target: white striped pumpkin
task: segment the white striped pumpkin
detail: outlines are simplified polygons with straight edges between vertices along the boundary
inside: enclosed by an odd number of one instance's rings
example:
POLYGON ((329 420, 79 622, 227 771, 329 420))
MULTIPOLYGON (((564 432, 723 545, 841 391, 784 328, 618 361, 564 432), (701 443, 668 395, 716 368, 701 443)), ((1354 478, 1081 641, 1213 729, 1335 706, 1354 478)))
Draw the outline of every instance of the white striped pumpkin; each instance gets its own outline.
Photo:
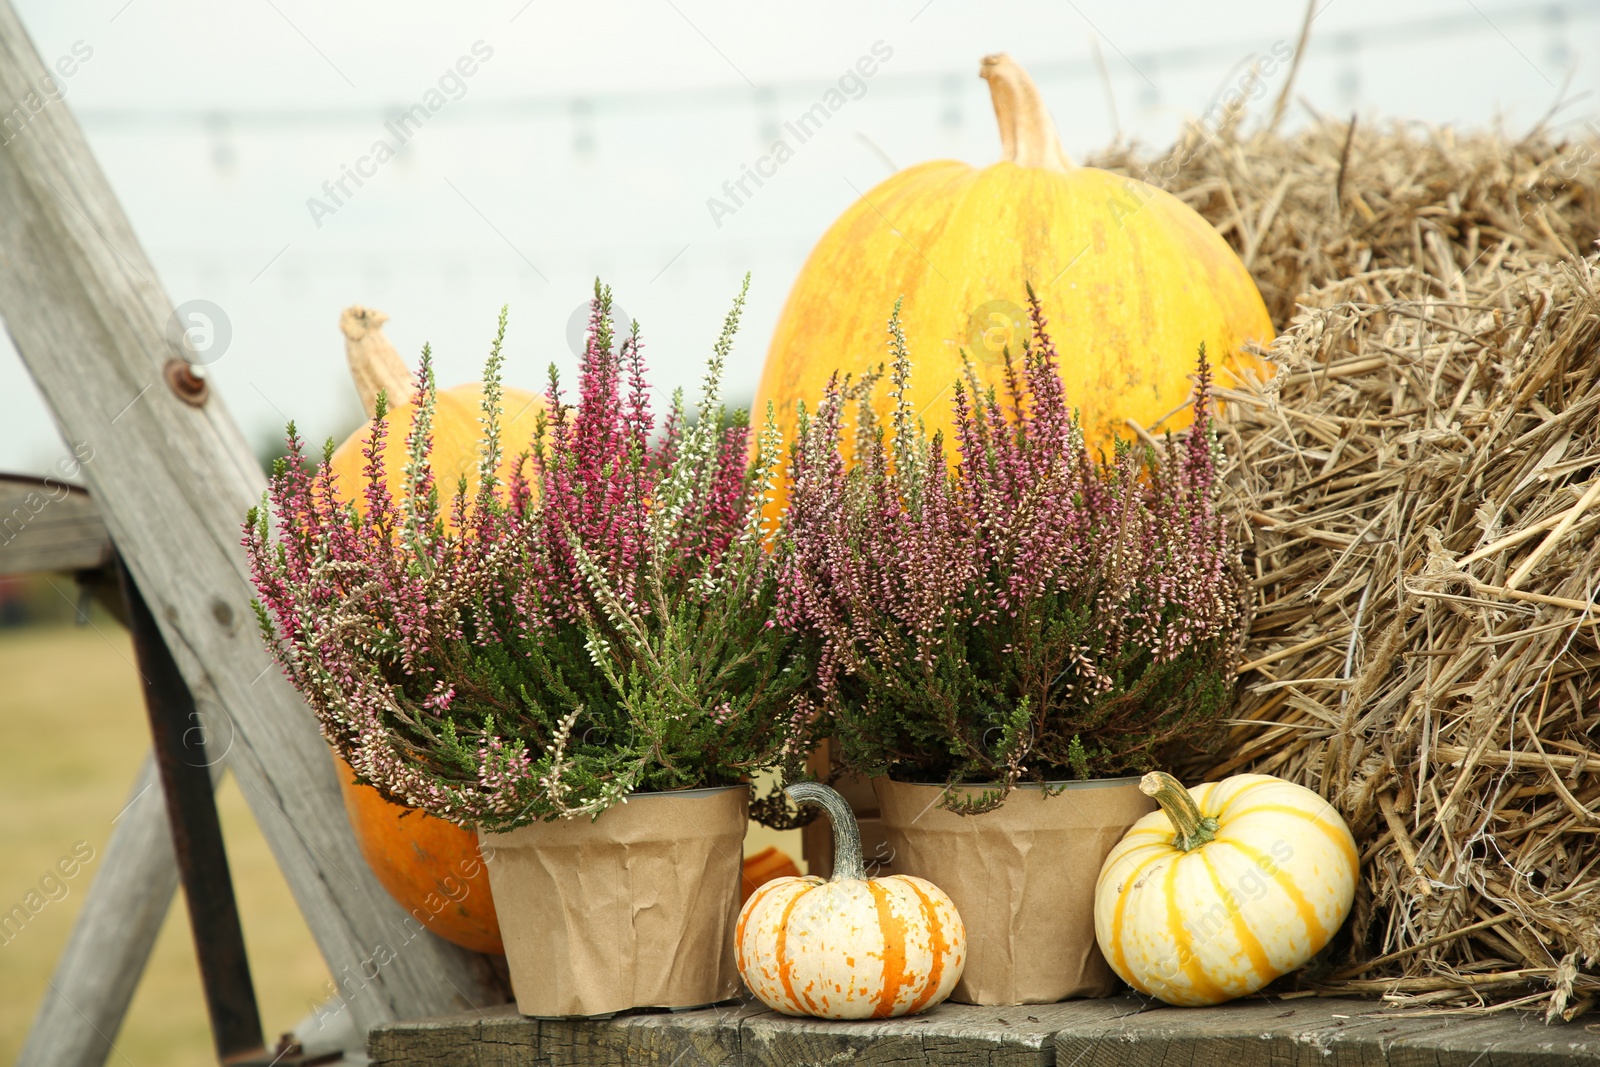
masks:
POLYGON ((781 1013, 836 1019, 888 1018, 916 1013, 946 1000, 961 975, 966 956, 965 929, 950 897, 930 882, 907 874, 870 879, 865 878, 858 828, 848 805, 836 791, 816 783, 800 783, 786 790, 796 802, 821 805, 832 822, 837 847, 833 879, 784 877, 763 884, 743 906, 736 925, 736 964, 749 989, 767 1006, 781 1013))
POLYGON ((1352 905, 1359 865, 1355 843, 1344 820, 1322 797, 1302 787, 1268 775, 1240 775, 1186 789, 1170 775, 1153 771, 1141 780, 1141 789, 1157 801, 1161 809, 1140 819, 1108 855, 1097 881, 1095 913, 1097 940, 1112 969, 1134 989, 1180 1007, 1216 1004, 1253 992, 1309 961, 1340 928, 1352 905))

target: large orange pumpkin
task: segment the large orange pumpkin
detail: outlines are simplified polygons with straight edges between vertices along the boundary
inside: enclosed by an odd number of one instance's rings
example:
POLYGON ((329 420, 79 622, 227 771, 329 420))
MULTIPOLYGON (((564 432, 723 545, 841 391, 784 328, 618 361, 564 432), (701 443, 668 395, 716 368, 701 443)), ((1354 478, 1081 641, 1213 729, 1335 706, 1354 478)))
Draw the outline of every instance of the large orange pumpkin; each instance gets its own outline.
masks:
MULTIPOLYGON (((437 818, 390 803, 370 787, 356 784, 350 765, 338 759, 345 808, 365 859, 382 885, 416 919, 439 936, 472 950, 500 954, 504 952, 486 870, 479 856, 477 835, 437 818)), ((380 389, 388 400, 388 434, 384 456, 385 475, 393 489, 403 483, 407 438, 414 416, 411 374, 382 333, 383 312, 352 306, 341 317, 351 375, 370 418, 380 389)), ((451 497, 460 476, 469 478, 469 497, 476 490, 482 387, 475 383, 439 391, 433 423, 432 467, 442 500, 451 497)), ((530 442, 543 398, 521 390, 504 388, 501 433, 506 455, 499 472, 503 479, 530 442)), ((370 426, 363 426, 336 450, 331 461, 342 494, 360 504, 365 481, 362 451, 370 426)))
MULTIPOLYGON (((1224 386, 1243 371, 1264 369, 1242 346, 1274 337, 1271 320, 1247 270, 1217 231, 1197 213, 1163 190, 1099 169, 1070 165, 1034 83, 1021 67, 1004 54, 985 57, 980 73, 990 84, 1005 159, 984 169, 949 160, 918 164, 883 181, 845 211, 816 245, 792 289, 773 336, 753 410, 761 414, 772 401, 781 430, 792 441, 797 400, 814 406, 834 370, 858 374, 886 360, 885 324, 896 299, 903 297, 902 321, 916 366, 911 398, 930 432, 951 427, 950 402, 966 348, 984 382, 1002 387, 1006 346, 1017 356, 1027 329, 1025 283, 1031 283, 1048 314, 1067 396, 1079 409, 1089 446, 1104 445, 1132 419, 1144 427, 1182 428, 1188 412, 1172 413, 1188 400, 1198 347, 1203 342, 1224 386)), ((880 416, 894 403, 887 389, 877 390, 880 416)))

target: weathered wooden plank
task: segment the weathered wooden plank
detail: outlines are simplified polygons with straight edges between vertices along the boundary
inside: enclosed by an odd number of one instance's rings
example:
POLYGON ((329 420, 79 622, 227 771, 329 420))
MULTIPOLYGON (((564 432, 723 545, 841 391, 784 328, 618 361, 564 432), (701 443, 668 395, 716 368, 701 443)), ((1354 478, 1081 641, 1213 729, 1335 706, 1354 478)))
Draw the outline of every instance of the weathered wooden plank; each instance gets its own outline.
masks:
POLYGON ((658 1067, 732 1067, 740 1062, 741 1023, 748 1017, 768 1014, 758 1005, 733 1004, 697 1011, 621 1016, 602 1024, 584 1020, 549 1020, 539 1023, 539 1055, 551 1067, 628 1067, 645 1063, 658 1067))
POLYGON ((381 1026, 373 1031, 368 1049, 375 1067, 621 1067, 627 1063, 669 1067, 806 1067, 824 1064, 895 1065, 899 1067, 1175 1067, 1371 1067, 1394 1064, 1440 1067, 1600 1064, 1600 1036, 1577 1025, 1546 1027, 1533 1018, 1502 1015, 1479 1019, 1391 1013, 1380 1002, 1338 999, 1254 1000, 1205 1009, 1177 1009, 1125 997, 1047 1005, 989 1008, 946 1004, 914 1019, 844 1022, 782 1017, 754 1005, 683 1013, 623 1016, 610 1020, 538 1021, 519 1017, 510 1006, 482 1013, 381 1026))
POLYGON ((1057 1058, 1086 1067, 1127 1064, 1228 1062, 1232 1067, 1299 1063, 1302 1049, 1313 1048, 1319 1057, 1326 1053, 1320 1043, 1324 1031, 1341 1023, 1336 1014, 1363 1016, 1382 1007, 1376 1002, 1341 1003, 1336 1009, 1316 1000, 1276 1001, 1249 1000, 1210 1009, 1180 1009, 1152 1001, 1097 1028, 1065 1028, 1055 1036, 1057 1058))
POLYGON ((529 1063, 537 1062, 538 1024, 506 1013, 503 1006, 493 1010, 493 1018, 497 1025, 491 1039, 485 1040, 484 1018, 477 1013, 383 1025, 373 1029, 369 1035, 368 1053, 373 1065, 405 1063, 417 1067, 476 1067, 496 1060, 485 1060, 485 1050, 502 1062, 517 1063, 517 1058, 507 1060, 500 1053, 506 1052, 529 1063))
POLYGON ((1065 1029, 1055 1035, 1057 1062, 1085 1067, 1141 1067, 1177 1063, 1203 1067, 1375 1067, 1398 1064, 1432 1067, 1483 1067, 1504 1057, 1510 1062, 1533 1065, 1600 1063, 1600 1036, 1575 1025, 1551 1027, 1513 1014, 1478 1019, 1432 1015, 1412 1015, 1388 1010, 1380 1001, 1307 998, 1290 1001, 1253 1000, 1204 1009, 1161 1008, 1116 1020, 1099 1032, 1065 1029))
MULTIPOLYGON (((229 737, 228 761, 348 1005, 364 1029, 378 1021, 427 1015, 497 1000, 501 992, 486 961, 418 930, 368 871, 344 818, 331 757, 306 706, 271 663, 250 623, 252 591, 239 541, 241 517, 264 489, 265 477, 218 396, 199 387, 167 327, 173 309, 65 103, 48 101, 0 151, 0 314, 69 444, 93 454, 80 470, 134 579, 145 593, 183 674, 217 737, 229 737)), ((8 0, 0 0, 0 100, 26 100, 47 74, 8 0)))
POLYGON ((735 1005, 695 1012, 628 1015, 604 1022, 581 1020, 536 1020, 517 1015, 514 1006, 506 1005, 458 1016, 380 1027, 372 1032, 368 1050, 375 1066, 387 1063, 457 1065, 468 1067, 508 1067, 535 1062, 544 1067, 618 1067, 641 1063, 682 1067, 720 1067, 737 1062, 741 1019, 765 1011, 757 1006, 735 1005))
POLYGON ((53 479, 0 474, 0 576, 50 571, 73 571, 94 569, 105 565, 111 558, 112 542, 97 508, 85 489, 53 479))
POLYGON ((1138 1008, 1136 1001, 1104 1000, 1002 1009, 947 1004, 912 1019, 859 1022, 841 1022, 780 1016, 752 1002, 690 1012, 628 1015, 608 1020, 531 1020, 517 1015, 511 1006, 449 1018, 387 1025, 373 1030, 368 1051, 376 1065, 464 1064, 474 1067, 533 1063, 553 1067, 614 1067, 643 1063, 684 1067, 751 1067, 830 1063, 926 1065, 930 1067, 961 1067, 980 1062, 989 1067, 1031 1067, 1054 1062, 1054 1036, 1062 1026, 1095 1027, 1138 1008))
POLYGON ((1600 1043, 1581 1019, 1572 1024, 1547 1026, 1539 1016, 1507 1012, 1480 1018, 1453 1016, 1416 1017, 1408 1021, 1415 1024, 1432 1023, 1427 1030, 1396 1034, 1387 1046, 1388 1063, 1405 1067, 1559 1067, 1600 1062, 1600 1043))
POLYGON ((1054 1035, 1064 1027, 1097 1027, 1118 1016, 1138 1009, 1137 1002, 1111 999, 1047 1005, 1025 1005, 1000 1008, 945 1004, 913 1018, 880 1021, 844 1022, 788 1017, 766 1012, 745 1021, 740 1048, 749 1067, 789 1067, 801 1063, 925 1064, 929 1067, 958 1067, 979 1062, 990 1067, 1030 1067, 1054 1063, 1054 1035))
POLYGON ((886 1067, 891 1064, 909 1067, 925 1063, 923 1039, 932 1022, 931 1018, 852 1023, 800 1020, 767 1013, 747 1021, 739 1037, 742 1064, 748 1067, 805 1064, 858 1064, 864 1067, 886 1067))
POLYGON ((984 1052, 983 1062, 994 1067, 1053 1062, 1055 1035, 1064 1029, 1099 1030, 1115 1020, 1139 1010, 1140 1002, 1123 997, 1073 1001, 1050 1005, 1026 1005, 996 1008, 962 1008, 959 1015, 953 1013, 923 1037, 925 1060, 935 1067, 957 1067, 972 1063, 975 1050, 984 1052))

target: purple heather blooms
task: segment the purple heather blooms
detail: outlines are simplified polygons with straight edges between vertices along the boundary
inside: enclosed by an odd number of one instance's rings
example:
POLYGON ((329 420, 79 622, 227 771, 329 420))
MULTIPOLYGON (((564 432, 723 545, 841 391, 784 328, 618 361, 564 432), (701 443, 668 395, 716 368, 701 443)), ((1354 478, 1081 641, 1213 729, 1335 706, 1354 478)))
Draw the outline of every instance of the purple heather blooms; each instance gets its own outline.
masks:
POLYGON ((1022 360, 1007 362, 1002 393, 982 388, 969 361, 953 398, 955 456, 947 458, 942 434, 926 440, 908 404, 911 361, 897 315, 890 320, 892 425, 881 431, 869 402, 877 375, 852 384, 834 376, 814 412, 803 412, 790 458, 790 498, 780 538, 778 621, 821 640, 818 680, 845 742, 846 757, 873 774, 907 763, 1014 780, 1031 756, 1066 764, 1067 743, 1081 729, 1088 742, 1101 727, 1115 759, 1119 730, 1137 731, 1169 710, 1117 699, 1142 684, 1125 670, 1159 671, 1197 648, 1196 671, 1211 671, 1241 622, 1224 520, 1217 507, 1209 409, 1210 379, 1202 348, 1190 432, 1159 454, 1125 446, 1104 463, 1092 460, 1062 387, 1043 309, 1030 290, 1031 335, 1022 360), (981 750, 991 729, 974 719, 975 693, 1001 714, 1027 714, 1032 724, 999 759, 981 750), (1047 634, 1064 611, 1090 620, 1078 645, 1047 634), (853 468, 845 463, 845 414, 854 402, 853 468), (917 724, 899 737, 885 733, 908 721, 917 724))
MULTIPOLYGON (((579 709, 561 708, 536 750, 493 725, 529 710, 507 705, 461 665, 459 646, 525 648, 530 641, 594 641, 596 620, 616 610, 636 620, 669 601, 645 597, 646 585, 723 573, 739 544, 745 583, 771 582, 759 547, 739 540, 764 502, 747 462, 751 431, 743 424, 721 426, 716 409, 690 428, 676 404, 658 436, 637 333, 613 343, 608 296, 597 289, 578 380, 578 402, 569 406, 552 375, 544 419, 525 461, 499 480, 499 338, 484 374, 484 433, 477 495, 469 501, 462 486, 435 487, 431 458, 435 387, 428 349, 417 374, 403 480, 387 481, 383 456, 391 429, 381 403, 362 448, 363 484, 339 487, 327 456, 312 464, 291 425, 286 459, 276 468, 263 508, 253 513, 243 538, 270 647, 318 715, 324 734, 361 776, 395 800, 459 822, 509 824, 537 805, 543 814, 597 809, 616 797, 603 791, 580 796, 565 778, 579 709), (462 705, 500 709, 460 739, 451 733, 462 705), (438 761, 451 751, 474 764, 470 775, 441 775, 438 761), (664 520, 669 537, 652 541, 651 529, 668 491, 679 510, 664 520)), ((718 699, 702 712, 719 727, 750 718, 750 707, 718 699)), ((712 401, 742 294, 717 352, 707 394, 712 401)), ((771 755, 793 746, 785 707, 771 755)), ((530 443, 511 442, 513 456, 530 443)))

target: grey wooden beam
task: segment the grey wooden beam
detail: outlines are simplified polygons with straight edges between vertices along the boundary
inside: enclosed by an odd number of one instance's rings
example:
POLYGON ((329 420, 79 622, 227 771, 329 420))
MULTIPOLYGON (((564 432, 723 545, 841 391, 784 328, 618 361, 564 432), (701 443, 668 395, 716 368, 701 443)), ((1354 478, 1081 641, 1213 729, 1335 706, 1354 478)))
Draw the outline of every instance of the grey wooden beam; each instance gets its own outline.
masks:
MULTIPOLYGON (((363 1026, 496 1001, 500 991, 488 962, 421 931, 386 894, 365 865, 345 819, 330 755, 306 706, 271 662, 255 631, 250 607, 252 592, 239 540, 244 511, 261 497, 265 478, 219 396, 184 361, 168 330, 172 306, 65 103, 48 101, 0 149, 0 315, 70 447, 84 460, 80 471, 124 560, 147 598, 196 701, 219 712, 212 736, 230 738, 229 764, 350 1009, 363 1026)), ((0 108, 37 96, 47 74, 9 0, 0 0, 0 108)))
POLYGON ((679 1067, 807 1067, 823 1063, 889 1067, 1168 1067, 1184 1064, 1236 1067, 1373 1067, 1396 1064, 1420 1067, 1551 1067, 1600 1063, 1600 1037, 1582 1023, 1546 1026, 1535 1017, 1506 1013, 1479 1019, 1394 1012, 1378 1001, 1342 999, 1248 1000, 1214 1008, 1180 1009, 1128 997, 996 1008, 946 1004, 911 1019, 847 1022, 783 1017, 751 1004, 680 1013, 621 1016, 605 1021, 527 1019, 507 1007, 445 1018, 388 1024, 372 1030, 368 1050, 375 1067, 614 1067, 642 1063, 679 1067))

